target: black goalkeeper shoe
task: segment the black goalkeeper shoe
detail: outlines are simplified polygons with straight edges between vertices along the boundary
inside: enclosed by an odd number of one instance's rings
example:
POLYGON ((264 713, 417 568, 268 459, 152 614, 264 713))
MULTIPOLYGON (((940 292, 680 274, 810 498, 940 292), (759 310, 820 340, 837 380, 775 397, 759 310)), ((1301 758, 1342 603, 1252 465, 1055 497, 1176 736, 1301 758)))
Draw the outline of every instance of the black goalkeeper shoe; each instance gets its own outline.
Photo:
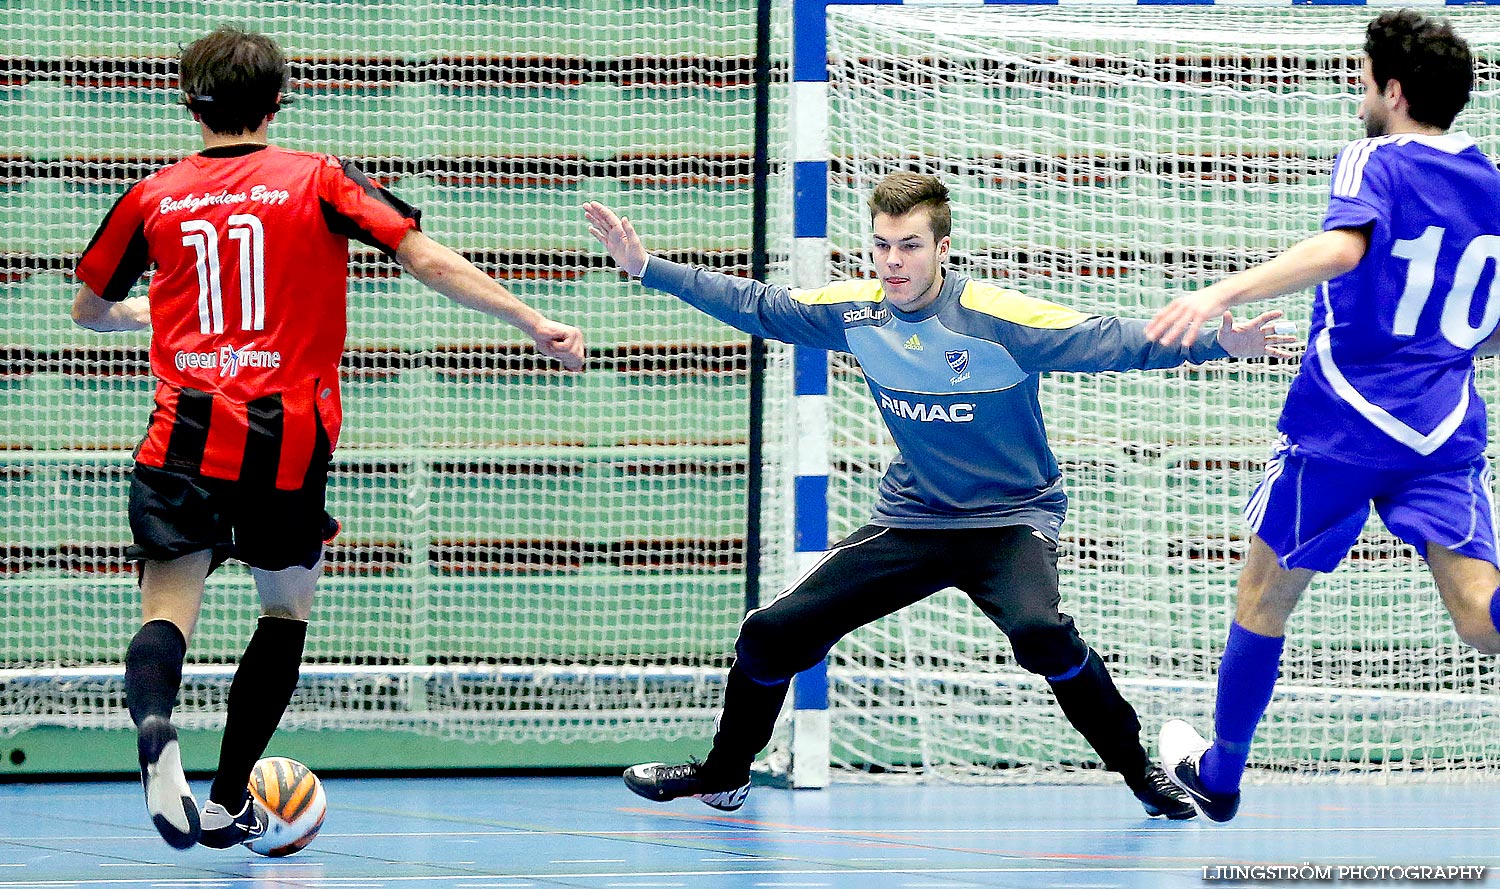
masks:
POLYGON ((1194 818, 1197 813, 1187 793, 1175 784, 1160 766, 1150 764, 1141 778, 1126 781, 1149 817, 1165 817, 1171 820, 1182 820, 1194 818))
POLYGON ((734 811, 740 808, 748 795, 750 787, 748 776, 736 786, 731 782, 705 780, 702 771, 702 763, 692 761, 679 765, 669 765, 661 763, 648 763, 632 766, 623 773, 624 784, 634 793, 649 800, 664 802, 684 797, 693 797, 716 809, 723 811, 734 811))

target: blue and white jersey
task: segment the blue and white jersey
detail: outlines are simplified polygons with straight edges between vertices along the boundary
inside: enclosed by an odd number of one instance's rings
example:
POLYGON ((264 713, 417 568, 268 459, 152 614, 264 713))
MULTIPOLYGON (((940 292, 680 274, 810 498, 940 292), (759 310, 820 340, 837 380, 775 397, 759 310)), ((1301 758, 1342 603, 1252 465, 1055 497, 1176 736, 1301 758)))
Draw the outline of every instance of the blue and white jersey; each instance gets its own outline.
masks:
POLYGON ((1401 135, 1362 139, 1347 146, 1336 160, 1325 229, 1368 228, 1369 251, 1355 269, 1320 286, 1316 297, 1307 353, 1291 388, 1278 426, 1299 450, 1316 456, 1379 468, 1460 465, 1485 451, 1486 409, 1473 386, 1473 351, 1500 323, 1500 173, 1467 134, 1453 133, 1440 136, 1401 135))
POLYGON ((1039 374, 1048 371, 1095 371, 1162 368, 1227 356, 1210 330, 1190 349, 1153 344, 1144 337, 1144 321, 1089 315, 949 272, 934 303, 916 312, 904 312, 887 303, 878 280, 849 280, 813 290, 794 290, 685 266, 652 257, 641 278, 645 286, 672 293, 697 308, 745 332, 793 344, 854 354, 899 452, 881 480, 874 524, 904 528, 967 528, 1027 525, 1056 540, 1065 514, 1066 498, 1057 464, 1048 444, 1038 396, 1039 374))

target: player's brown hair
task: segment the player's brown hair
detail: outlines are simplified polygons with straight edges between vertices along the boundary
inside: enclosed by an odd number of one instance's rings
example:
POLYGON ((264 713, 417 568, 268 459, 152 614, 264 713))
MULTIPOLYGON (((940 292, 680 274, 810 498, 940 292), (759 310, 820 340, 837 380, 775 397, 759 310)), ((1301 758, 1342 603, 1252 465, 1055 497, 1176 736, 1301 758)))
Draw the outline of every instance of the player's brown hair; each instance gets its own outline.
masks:
POLYGON ((868 201, 872 222, 875 215, 882 213, 893 216, 900 216, 919 208, 926 210, 935 241, 940 241, 951 233, 951 212, 949 204, 949 190, 939 178, 931 175, 906 172, 895 172, 887 175, 877 184, 868 201))
POLYGON ((277 111, 282 103, 278 98, 285 88, 287 80, 287 63, 282 51, 272 38, 226 24, 190 44, 182 52, 179 62, 179 83, 183 96, 182 104, 201 116, 202 121, 214 132, 223 135, 238 135, 256 130, 267 117, 277 111))

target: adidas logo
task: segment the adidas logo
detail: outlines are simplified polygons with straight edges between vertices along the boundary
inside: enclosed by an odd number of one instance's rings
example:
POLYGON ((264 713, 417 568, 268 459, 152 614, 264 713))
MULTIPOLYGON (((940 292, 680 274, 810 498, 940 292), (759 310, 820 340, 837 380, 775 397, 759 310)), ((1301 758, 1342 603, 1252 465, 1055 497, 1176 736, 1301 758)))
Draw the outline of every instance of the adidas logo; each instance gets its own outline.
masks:
POLYGON ((904 347, 906 350, 917 351, 923 351, 923 347, 917 335, 914 334, 905 342, 904 347))

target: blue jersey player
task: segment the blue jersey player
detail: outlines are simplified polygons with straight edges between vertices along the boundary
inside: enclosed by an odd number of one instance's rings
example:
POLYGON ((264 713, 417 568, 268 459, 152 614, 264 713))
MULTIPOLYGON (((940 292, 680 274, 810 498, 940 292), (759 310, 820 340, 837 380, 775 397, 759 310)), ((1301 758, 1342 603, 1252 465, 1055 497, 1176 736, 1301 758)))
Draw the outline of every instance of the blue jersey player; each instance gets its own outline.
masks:
POLYGON ((1207 818, 1225 822, 1234 816, 1253 733, 1270 700, 1278 671, 1287 620, 1314 573, 1333 571, 1360 535, 1372 502, 1389 530, 1423 553, 1462 640, 1485 653, 1500 653, 1500 617, 1494 508, 1486 459, 1486 410, 1474 387, 1474 357, 1491 352, 1500 309, 1500 173, 1469 136, 1448 129, 1470 95, 1474 72, 1468 46, 1447 24, 1405 9, 1382 14, 1367 27, 1361 111, 1368 137, 1346 147, 1337 158, 1323 231, 1268 262, 1169 304, 1148 326, 1147 335, 1166 345, 1190 341, 1202 323, 1232 306, 1317 285, 1309 345, 1280 417, 1281 440, 1244 513, 1254 533, 1239 581, 1236 613, 1219 671, 1213 744, 1180 720, 1165 724, 1159 742, 1164 763, 1207 818))
POLYGON ((703 763, 636 765, 624 774, 631 791, 658 802, 692 795, 721 810, 738 809, 748 792, 750 764, 770 738, 791 677, 819 662, 842 635, 950 586, 962 589, 1010 639, 1017 664, 1046 678, 1065 714, 1112 771, 1119 772, 1151 817, 1192 818, 1194 808, 1141 747, 1138 716, 1116 689, 1102 660, 1080 637, 1071 618, 1059 610, 1057 543, 1066 503, 1059 469, 1046 440, 1038 398, 1039 375, 1047 371, 1095 371, 1174 367, 1188 361, 1279 353, 1281 338, 1264 332, 1276 311, 1237 327, 1226 314, 1219 330, 1195 335, 1187 345, 1155 345, 1144 339, 1144 322, 1084 314, 944 270, 951 227, 947 188, 933 176, 895 173, 881 181, 870 200, 877 280, 849 280, 813 290, 793 290, 693 268, 648 255, 629 222, 598 203, 584 205, 590 229, 624 271, 741 330, 788 343, 855 354, 900 453, 882 479, 873 519, 827 552, 812 569, 768 605, 750 613, 741 626, 713 748, 703 763))

